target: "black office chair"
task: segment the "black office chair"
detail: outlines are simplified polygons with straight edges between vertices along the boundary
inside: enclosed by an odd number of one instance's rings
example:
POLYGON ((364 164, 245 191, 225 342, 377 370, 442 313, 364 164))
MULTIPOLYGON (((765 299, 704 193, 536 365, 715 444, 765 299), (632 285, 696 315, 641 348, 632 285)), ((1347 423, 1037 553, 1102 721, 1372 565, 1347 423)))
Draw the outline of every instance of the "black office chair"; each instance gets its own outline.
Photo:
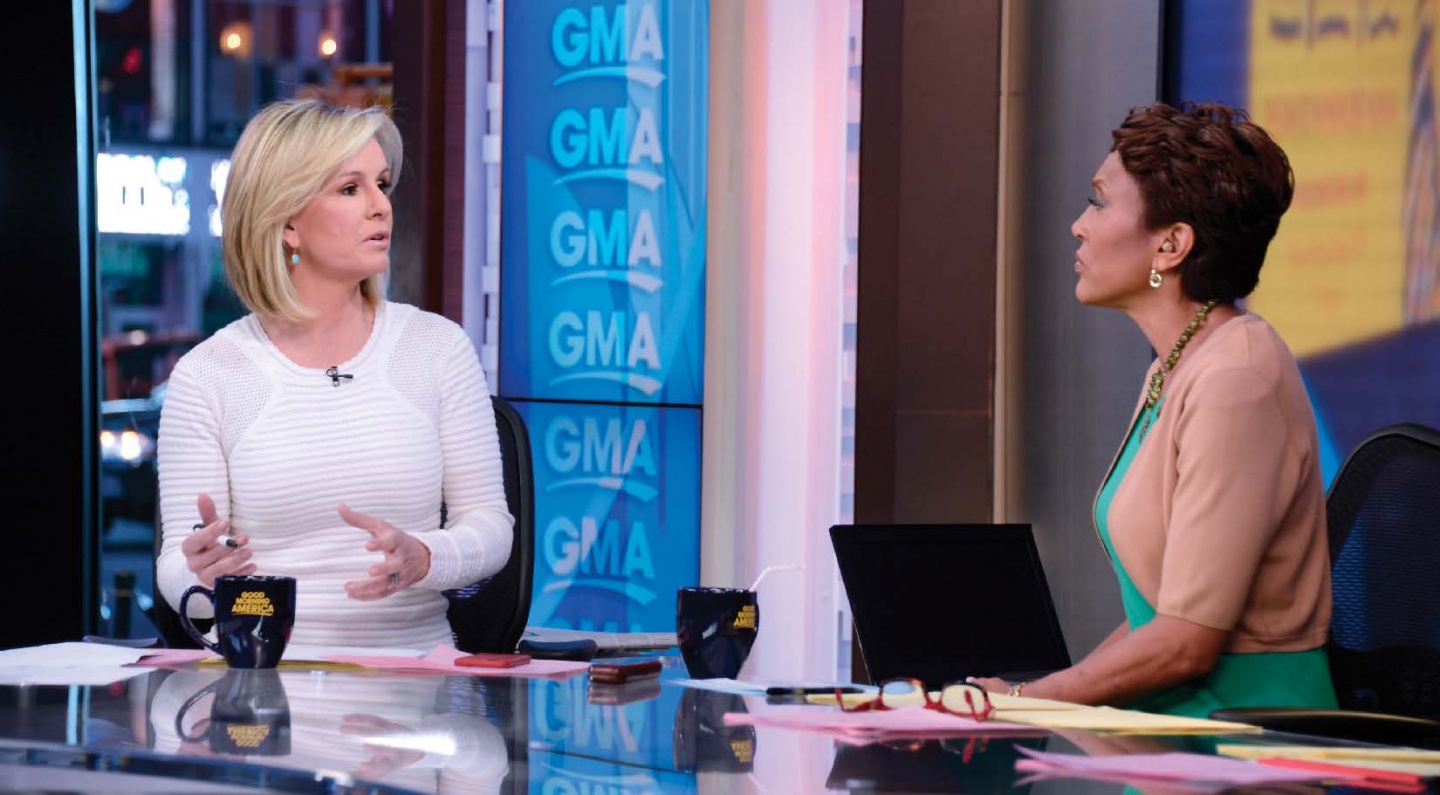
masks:
MULTIPOLYGON (((528 434, 523 421, 513 407, 499 397, 492 397, 500 448, 507 508, 515 518, 512 550, 506 565, 494 575, 464 588, 445 592, 449 604, 447 615, 457 648, 467 652, 513 652, 528 621, 532 590, 534 531, 534 489, 532 460, 528 434)), ((178 614, 159 593, 158 586, 149 616, 169 648, 200 648, 181 626, 178 614)), ((155 526, 154 557, 158 562, 162 538, 160 513, 157 506, 155 526)), ((194 620, 201 633, 208 631, 211 620, 194 620)))
POLYGON ((507 505, 514 518, 514 538, 509 559, 501 570, 489 578, 458 590, 446 592, 450 605, 447 613, 457 648, 468 653, 487 652, 514 652, 528 620, 531 600, 534 546, 534 487, 532 457, 527 429, 516 410, 502 398, 492 397, 504 473, 504 482, 507 505))
POLYGON ((1405 422, 1383 428, 1362 441, 1348 457, 1332 485, 1327 502, 1334 607, 1328 651, 1340 711, 1271 709, 1218 711, 1213 718, 1247 722, 1277 730, 1392 744, 1440 748, 1440 574, 1440 430, 1405 422))

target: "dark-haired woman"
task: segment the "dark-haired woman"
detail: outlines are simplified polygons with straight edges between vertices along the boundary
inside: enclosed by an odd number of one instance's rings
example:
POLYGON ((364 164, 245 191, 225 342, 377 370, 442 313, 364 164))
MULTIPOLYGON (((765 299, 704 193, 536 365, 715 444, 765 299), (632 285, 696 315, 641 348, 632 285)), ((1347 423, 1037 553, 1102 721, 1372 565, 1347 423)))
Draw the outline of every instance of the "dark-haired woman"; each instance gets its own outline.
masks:
POLYGON ((1130 428, 1094 502, 1094 522, 1119 580, 1126 621, 1079 664, 1029 683, 980 680, 991 689, 1082 703, 1122 705, 1179 715, 1205 716, 1217 708, 1253 706, 1335 707, 1325 645, 1331 609, 1324 500, 1315 421, 1293 355, 1268 322, 1236 305, 1256 287, 1266 250, 1293 195, 1293 175, 1286 155, 1267 133, 1239 110, 1219 105, 1154 105, 1133 110, 1113 135, 1114 146, 1095 175, 1089 205, 1071 228, 1080 245, 1074 265, 1080 302, 1121 310, 1136 323, 1158 355, 1146 375, 1130 428))

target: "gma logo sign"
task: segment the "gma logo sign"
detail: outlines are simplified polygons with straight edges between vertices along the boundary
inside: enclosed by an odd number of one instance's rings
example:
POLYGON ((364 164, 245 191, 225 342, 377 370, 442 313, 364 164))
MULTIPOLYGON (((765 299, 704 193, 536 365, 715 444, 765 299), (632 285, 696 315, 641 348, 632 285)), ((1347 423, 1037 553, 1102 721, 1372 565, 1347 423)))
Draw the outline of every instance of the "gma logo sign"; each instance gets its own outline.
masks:
POLYGON ((591 416, 578 418, 561 414, 551 421, 544 431, 545 459, 550 469, 557 477, 546 486, 547 492, 575 488, 598 488, 622 493, 646 502, 652 502, 657 495, 658 467, 649 432, 649 423, 644 418, 625 421, 618 417, 605 419, 591 416))
POLYGON ((566 372, 551 378, 549 384, 554 386, 577 381, 605 381, 622 384, 651 398, 662 389, 662 362, 649 312, 637 312, 588 310, 582 315, 579 311, 566 309, 557 313, 551 323, 548 334, 548 348, 552 362, 566 372))
POLYGON ((653 2, 639 3, 630 2, 612 6, 568 7, 557 13, 551 29, 551 53, 564 71, 552 84, 559 85, 585 79, 616 79, 644 84, 654 89, 666 77, 660 67, 665 58, 665 47, 653 2))

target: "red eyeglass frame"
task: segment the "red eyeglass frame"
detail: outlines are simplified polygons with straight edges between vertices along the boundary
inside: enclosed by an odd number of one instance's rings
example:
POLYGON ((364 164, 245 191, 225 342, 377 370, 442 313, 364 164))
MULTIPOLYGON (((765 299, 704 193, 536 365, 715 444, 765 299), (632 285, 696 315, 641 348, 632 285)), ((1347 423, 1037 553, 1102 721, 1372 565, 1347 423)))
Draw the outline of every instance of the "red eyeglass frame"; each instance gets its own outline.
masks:
POLYGON ((923 700, 923 708, 930 709, 980 722, 988 720, 995 710, 984 688, 969 682, 957 681, 946 684, 940 690, 940 696, 932 700, 929 691, 921 680, 905 677, 889 679, 882 683, 875 699, 851 707, 846 705, 843 692, 837 687, 835 691, 837 702, 843 712, 882 711, 896 709, 884 703, 884 692, 886 687, 893 684, 908 684, 920 692, 923 700), (966 701, 969 706, 969 712, 958 711, 943 705, 943 693, 952 687, 964 688, 966 701), (976 709, 972 692, 978 692, 983 702, 983 708, 976 709))

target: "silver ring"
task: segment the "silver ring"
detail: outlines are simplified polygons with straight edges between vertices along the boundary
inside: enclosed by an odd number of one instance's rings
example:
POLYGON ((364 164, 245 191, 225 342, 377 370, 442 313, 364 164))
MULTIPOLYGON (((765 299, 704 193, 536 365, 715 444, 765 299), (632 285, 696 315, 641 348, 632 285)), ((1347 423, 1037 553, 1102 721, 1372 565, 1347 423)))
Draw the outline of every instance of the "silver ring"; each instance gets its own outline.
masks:
POLYGON ((398 589, 399 585, 399 577, 398 573, 392 572, 389 577, 390 581, 390 587, 393 589, 398 589))

